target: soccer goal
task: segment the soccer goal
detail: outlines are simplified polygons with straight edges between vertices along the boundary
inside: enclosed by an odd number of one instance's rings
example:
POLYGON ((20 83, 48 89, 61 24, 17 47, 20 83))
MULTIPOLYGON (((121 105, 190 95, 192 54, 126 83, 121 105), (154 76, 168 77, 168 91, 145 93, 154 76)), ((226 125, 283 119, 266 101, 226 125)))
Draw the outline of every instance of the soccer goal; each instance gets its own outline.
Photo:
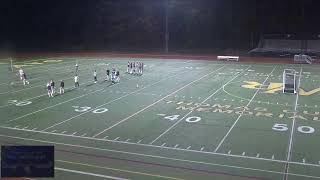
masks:
POLYGON ((296 75, 296 71, 293 69, 285 69, 283 72, 283 93, 294 94, 298 93, 297 92, 297 88, 296 75))

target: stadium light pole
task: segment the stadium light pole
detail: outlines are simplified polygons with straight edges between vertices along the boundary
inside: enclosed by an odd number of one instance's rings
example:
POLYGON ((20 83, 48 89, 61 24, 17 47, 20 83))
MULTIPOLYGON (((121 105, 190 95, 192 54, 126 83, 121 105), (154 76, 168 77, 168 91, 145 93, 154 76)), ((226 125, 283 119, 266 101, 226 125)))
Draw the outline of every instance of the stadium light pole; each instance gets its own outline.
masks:
POLYGON ((165 53, 168 53, 169 49, 168 44, 169 39, 168 24, 168 9, 169 3, 168 5, 169 1, 168 3, 169 0, 165 0, 165 53))

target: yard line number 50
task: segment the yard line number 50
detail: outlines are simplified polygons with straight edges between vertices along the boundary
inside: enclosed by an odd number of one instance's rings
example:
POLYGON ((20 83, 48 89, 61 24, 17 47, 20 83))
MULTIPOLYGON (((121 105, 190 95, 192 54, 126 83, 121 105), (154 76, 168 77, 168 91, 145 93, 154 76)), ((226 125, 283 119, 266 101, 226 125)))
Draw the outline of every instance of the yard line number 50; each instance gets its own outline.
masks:
MULTIPOLYGON (((297 128, 298 132, 305 134, 311 134, 315 132, 315 129, 313 127, 307 126, 298 126, 297 128)), ((280 131, 285 132, 283 131, 288 131, 288 127, 287 124, 277 124, 277 123, 271 128, 276 131, 280 131)))

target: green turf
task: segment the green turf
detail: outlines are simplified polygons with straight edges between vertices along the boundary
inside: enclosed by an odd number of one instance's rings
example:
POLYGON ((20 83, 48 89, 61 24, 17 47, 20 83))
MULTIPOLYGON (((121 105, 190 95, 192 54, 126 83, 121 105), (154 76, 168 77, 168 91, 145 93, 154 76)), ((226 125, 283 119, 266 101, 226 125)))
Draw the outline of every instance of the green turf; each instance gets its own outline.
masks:
POLYGON ((138 179, 220 179, 224 180, 261 179, 280 179, 299 180, 320 178, 319 131, 319 78, 320 74, 318 65, 300 65, 239 63, 208 61, 142 59, 146 66, 143 76, 136 76, 125 73, 128 59, 122 58, 64 57, 58 58, 43 57, 14 60, 15 70, 22 65, 29 78, 31 84, 24 87, 14 72, 9 72, 8 60, 1 61, 0 66, 0 141, 1 145, 10 144, 45 145, 51 144, 56 146, 56 166, 55 179, 98 179, 115 178, 138 179), (299 95, 282 94, 281 89, 282 77, 283 69, 296 69, 300 86, 299 95), (52 79, 58 84, 64 78, 66 85, 66 94, 49 98, 46 94, 46 82, 52 79), (105 70, 114 66, 121 71, 121 83, 113 85, 104 80, 105 70), (76 59, 80 65, 80 88, 74 89, 73 77, 76 59), (98 83, 94 85, 92 73, 95 68, 98 73, 98 83), (249 82, 261 83, 248 89, 249 82))

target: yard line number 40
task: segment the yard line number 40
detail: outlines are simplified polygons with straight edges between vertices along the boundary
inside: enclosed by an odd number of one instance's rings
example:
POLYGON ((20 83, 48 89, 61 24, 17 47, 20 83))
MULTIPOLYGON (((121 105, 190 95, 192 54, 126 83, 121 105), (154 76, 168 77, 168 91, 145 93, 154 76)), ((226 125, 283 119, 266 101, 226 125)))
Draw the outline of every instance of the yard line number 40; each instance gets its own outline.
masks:
MULTIPOLYGON (((313 127, 307 126, 298 126, 297 129, 298 132, 305 134, 311 134, 315 132, 315 129, 313 127)), ((287 124, 277 124, 277 123, 271 128, 276 131, 280 131, 285 132, 283 131, 288 131, 288 127, 287 124)))

